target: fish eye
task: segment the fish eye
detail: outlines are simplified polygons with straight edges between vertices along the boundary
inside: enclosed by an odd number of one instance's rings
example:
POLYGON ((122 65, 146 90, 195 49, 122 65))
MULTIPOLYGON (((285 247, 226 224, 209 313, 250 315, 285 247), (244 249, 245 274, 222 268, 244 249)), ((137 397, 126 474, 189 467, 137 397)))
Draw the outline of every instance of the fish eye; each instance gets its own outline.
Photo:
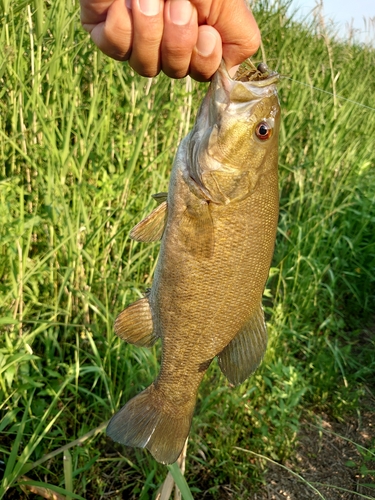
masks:
POLYGON ((261 121, 257 126, 255 132, 257 138, 263 141, 267 140, 271 137, 272 133, 272 129, 267 122, 261 121))

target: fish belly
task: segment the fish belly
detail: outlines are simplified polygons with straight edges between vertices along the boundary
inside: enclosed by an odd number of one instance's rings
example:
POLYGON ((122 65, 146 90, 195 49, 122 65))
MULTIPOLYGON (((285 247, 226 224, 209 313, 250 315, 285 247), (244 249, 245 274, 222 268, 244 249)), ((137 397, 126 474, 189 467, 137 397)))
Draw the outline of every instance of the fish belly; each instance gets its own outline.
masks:
POLYGON ((163 350, 161 370, 158 380, 160 387, 167 383, 169 395, 173 392, 173 400, 185 399, 194 395, 211 360, 222 351, 237 334, 260 306, 263 292, 273 253, 278 214, 278 198, 277 175, 261 178, 254 193, 242 201, 225 205, 210 205, 214 230, 214 251, 211 259, 198 259, 183 245, 179 233, 180 220, 192 194, 181 177, 171 201, 169 220, 163 240, 150 301, 156 329, 162 338, 163 350))

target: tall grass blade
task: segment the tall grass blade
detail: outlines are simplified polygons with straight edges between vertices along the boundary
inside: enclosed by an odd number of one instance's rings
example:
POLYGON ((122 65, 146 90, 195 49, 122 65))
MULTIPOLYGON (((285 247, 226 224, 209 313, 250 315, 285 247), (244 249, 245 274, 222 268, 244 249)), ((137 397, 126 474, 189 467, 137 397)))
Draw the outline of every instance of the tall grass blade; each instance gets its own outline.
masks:
MULTIPOLYGON (((65 450, 63 454, 63 464, 64 474, 65 490, 68 492, 73 492, 73 476, 72 457, 69 451, 70 450, 65 450)), ((71 495, 67 495, 65 500, 69 500, 73 497, 71 495)))
POLYGON ((184 500, 193 500, 193 497, 190 491, 190 489, 183 474, 182 473, 180 468, 177 462, 175 463, 167 466, 170 472, 171 473, 176 484, 179 489, 184 500))

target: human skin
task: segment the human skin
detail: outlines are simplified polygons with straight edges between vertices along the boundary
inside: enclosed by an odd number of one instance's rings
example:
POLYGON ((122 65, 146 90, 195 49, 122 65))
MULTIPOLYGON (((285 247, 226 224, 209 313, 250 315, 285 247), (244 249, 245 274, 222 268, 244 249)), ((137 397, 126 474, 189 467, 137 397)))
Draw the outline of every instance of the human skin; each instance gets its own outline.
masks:
POLYGON ((152 77, 162 71, 172 78, 181 78, 189 74, 194 79, 200 81, 208 81, 216 71, 223 57, 228 69, 241 63, 256 52, 260 43, 260 33, 256 22, 251 12, 243 0, 80 0, 81 8, 81 21, 84 29, 90 33, 92 39, 102 52, 116 60, 127 61, 136 72, 143 76, 152 77))

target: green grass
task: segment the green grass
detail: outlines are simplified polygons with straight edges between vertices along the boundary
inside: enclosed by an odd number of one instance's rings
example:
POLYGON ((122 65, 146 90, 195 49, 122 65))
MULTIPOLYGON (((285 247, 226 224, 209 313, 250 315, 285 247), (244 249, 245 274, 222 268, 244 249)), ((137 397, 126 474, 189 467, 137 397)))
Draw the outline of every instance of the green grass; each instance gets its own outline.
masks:
MULTIPOLYGON (((0 452, 7 467, 0 488, 0 497, 19 498, 21 475, 64 492, 71 498, 99 498, 104 492, 116 492, 106 498, 151 498, 168 472, 146 452, 122 448, 107 440, 102 433, 89 435, 82 446, 75 446, 43 463, 43 456, 66 445, 104 423, 126 400, 148 385, 157 374, 159 346, 150 350, 131 347, 115 337, 112 326, 116 314, 150 287, 159 245, 145 245, 129 240, 129 229, 155 205, 150 194, 167 190, 169 173, 177 146, 190 127, 207 86, 188 81, 172 81, 162 75, 150 81, 134 75, 127 65, 111 61, 95 49, 80 27, 77 2, 1 1, 0 6, 0 353, 0 452)), ((275 255, 267 290, 266 308, 269 320, 270 348, 261 369, 246 383, 234 389, 229 386, 214 363, 202 384, 188 448, 187 479, 193 496, 220 499, 220 487, 230 484, 238 498, 245 498, 262 479, 266 464, 238 447, 281 462, 293 453, 301 414, 305 409, 343 419, 351 412, 360 411, 360 395, 375 382, 374 339, 364 333, 375 313, 375 189, 373 136, 375 128, 375 111, 299 84, 297 80, 375 108, 375 50, 336 42, 324 34, 320 25, 303 26, 285 18, 283 6, 276 8, 263 3, 256 6, 268 64, 290 79, 282 79, 279 89, 283 115, 280 144, 280 221, 275 255)))

